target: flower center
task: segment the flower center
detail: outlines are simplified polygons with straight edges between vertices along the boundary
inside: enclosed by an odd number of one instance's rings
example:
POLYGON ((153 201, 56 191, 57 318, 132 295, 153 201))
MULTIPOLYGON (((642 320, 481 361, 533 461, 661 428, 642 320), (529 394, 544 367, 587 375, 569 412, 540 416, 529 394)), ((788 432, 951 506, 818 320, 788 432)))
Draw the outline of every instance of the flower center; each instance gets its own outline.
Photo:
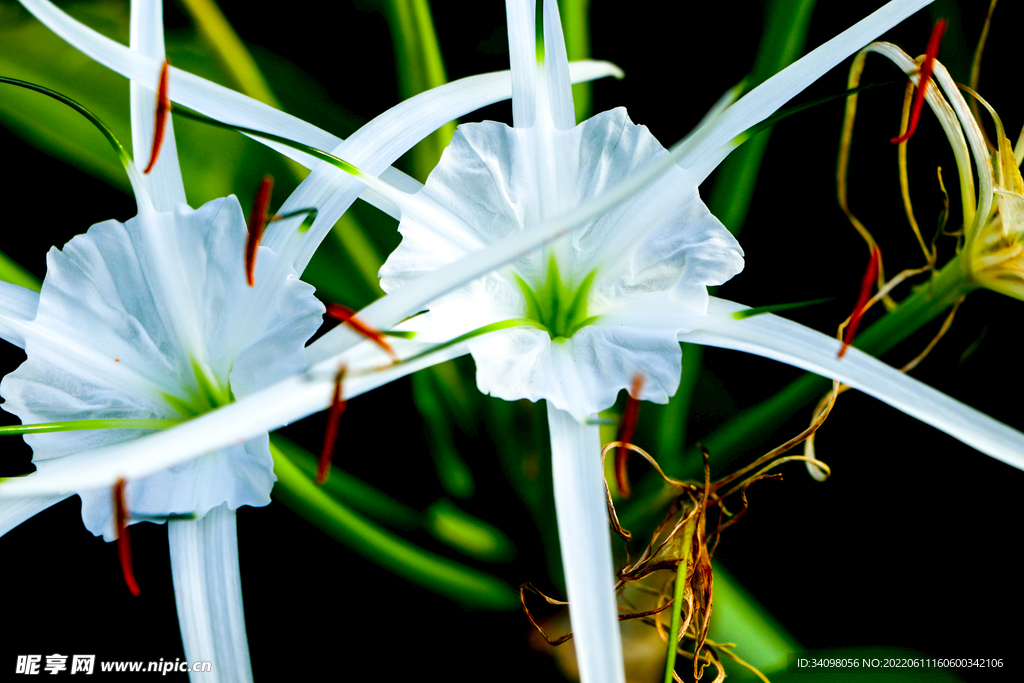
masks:
POLYGON ((168 394, 164 394, 165 399, 180 415, 184 419, 198 416, 233 402, 234 398, 229 384, 221 382, 206 365, 193 360, 192 366, 196 384, 186 388, 186 396, 168 394))
POLYGON ((517 275, 516 279, 522 289, 527 305, 526 317, 536 322, 547 331, 554 342, 563 341, 570 338, 578 331, 596 320, 596 316, 587 317, 587 304, 589 293, 596 271, 592 271, 576 286, 565 283, 560 275, 556 258, 552 255, 549 261, 546 276, 542 284, 536 287, 532 287, 517 275))

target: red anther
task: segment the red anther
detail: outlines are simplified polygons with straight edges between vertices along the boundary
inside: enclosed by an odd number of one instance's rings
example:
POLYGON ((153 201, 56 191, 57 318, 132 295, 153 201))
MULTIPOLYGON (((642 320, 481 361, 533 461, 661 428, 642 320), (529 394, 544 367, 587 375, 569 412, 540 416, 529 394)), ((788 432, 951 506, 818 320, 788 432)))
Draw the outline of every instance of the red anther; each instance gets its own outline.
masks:
POLYGON ((134 576, 127 519, 128 517, 124 491, 126 483, 123 478, 114 483, 113 498, 117 536, 117 542, 119 558, 125 582, 130 591, 137 598, 141 592, 134 576))
POLYGON ((933 73, 934 62, 939 50, 940 45, 947 23, 945 19, 939 19, 934 25, 929 40, 925 56, 919 71, 919 83, 912 104, 908 128, 903 135, 890 139, 894 143, 904 143, 914 134, 922 110, 927 89, 933 73))
MULTIPOLYGON (((632 443, 639 411, 639 397, 644 381, 643 374, 637 373, 634 377, 621 423, 617 440, 624 443, 632 443)), ((621 445, 616 451, 615 466, 615 473, 620 495, 624 498, 630 497, 631 491, 628 479, 627 462, 629 449, 621 445)))
POLYGON ((171 108, 171 104, 168 95, 168 85, 169 63, 165 60, 162 67, 158 84, 154 134, 150 160, 143 173, 148 174, 153 168, 157 160, 164 139, 167 116, 171 108))
POLYGON ((317 485, 323 485, 327 480, 339 428, 340 420, 347 406, 347 402, 342 395, 342 385, 346 369, 343 364, 336 377, 332 402, 329 409, 327 425, 325 431, 323 446, 318 465, 318 471, 316 481, 317 485))
POLYGON ((360 334, 372 341, 388 354, 394 363, 399 363, 399 358, 386 339, 384 334, 380 331, 368 326, 357 318, 353 310, 343 305, 337 304, 327 304, 326 311, 328 316, 347 324, 360 334))
POLYGON ((852 343, 867 303, 871 297, 871 291, 877 279, 881 261, 880 249, 876 246, 872 248, 870 261, 862 281, 860 294, 845 331, 843 345, 838 354, 839 359, 843 357, 847 349, 852 343))
POLYGON ((254 273, 257 249, 262 238, 264 230, 268 221, 268 209, 270 202, 273 185, 273 177, 268 174, 262 180, 255 197, 253 207, 248 218, 248 234, 245 253, 245 262, 247 282, 251 288, 254 284, 254 273))

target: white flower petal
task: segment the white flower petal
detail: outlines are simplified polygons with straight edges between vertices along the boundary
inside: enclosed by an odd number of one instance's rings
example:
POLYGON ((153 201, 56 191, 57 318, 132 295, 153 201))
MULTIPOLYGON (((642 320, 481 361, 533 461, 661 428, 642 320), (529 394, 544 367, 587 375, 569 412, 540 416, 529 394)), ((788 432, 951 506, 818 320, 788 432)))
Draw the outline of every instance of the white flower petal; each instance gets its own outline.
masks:
MULTIPOLYGON (((839 380, 943 431, 987 454, 1020 469, 1024 469, 1024 434, 979 412, 854 348, 849 349, 842 359, 836 357, 842 344, 837 340, 794 322, 769 314, 762 314, 680 335, 680 341, 740 350, 781 361, 826 377, 839 380)), ((713 300, 709 310, 715 313, 727 313, 745 307, 722 300, 713 300)))
MULTIPOLYGON (((244 505, 260 507, 270 504, 270 492, 275 480, 267 433, 263 434, 244 443, 228 446, 140 479, 128 480, 125 490, 125 496, 130 512, 140 518, 149 517, 144 521, 156 521, 169 514, 192 514, 202 518, 213 509, 226 505, 232 511, 244 505)), ((107 488, 80 492, 83 521, 89 531, 109 542, 117 539, 112 494, 107 488)), ((53 461, 44 461, 38 465, 42 472, 53 461)))
POLYGON ((511 91, 514 127, 525 128, 533 125, 536 109, 537 87, 535 14, 535 0, 506 0, 506 10, 511 70, 511 91))
POLYGON ((213 510, 201 520, 173 521, 168 524, 171 565, 175 597, 186 658, 189 662, 212 661, 212 671, 190 674, 190 680, 217 683, 245 683, 253 680, 246 637, 239 569, 235 512, 222 506, 213 510))
POLYGON ((258 248, 253 288, 247 284, 244 260, 247 232, 237 200, 232 197, 207 204, 196 212, 195 223, 205 261, 205 269, 190 273, 191 279, 202 282, 202 290, 199 298, 203 319, 206 360, 217 376, 229 377, 232 391, 236 397, 244 396, 305 369, 306 363, 304 345, 320 326, 325 308, 314 295, 314 288, 300 280, 285 257, 266 247, 258 248))
POLYGON ((731 141, 745 130, 767 118, 789 100, 838 64, 844 59, 917 11, 930 4, 933 0, 893 0, 858 23, 809 53, 755 88, 718 116, 710 121, 686 141, 687 158, 679 163, 685 168, 693 170, 695 184, 701 182, 721 161, 720 151, 730 149, 731 141))
MULTIPOLYGON (((499 72, 460 79, 413 97, 374 119, 342 144, 341 139, 301 120, 238 93, 171 66, 169 95, 172 100, 213 118, 233 124, 278 135, 338 155, 374 175, 378 175, 416 143, 447 122, 483 106, 510 97, 512 89, 510 72, 499 72)), ((326 234, 364 189, 363 184, 328 164, 315 161, 309 155, 263 139, 259 140, 314 170, 280 209, 284 212, 316 206, 320 212, 314 226, 301 237, 301 245, 295 252, 293 265, 300 274, 326 234)), ((162 62, 135 52, 75 21, 47 0, 22 0, 23 5, 58 35, 96 61, 136 82, 157 84, 162 62)), ((608 76, 622 76, 620 68, 606 62, 589 61, 570 64, 570 76, 573 83, 608 76)), ((298 218, 269 225, 262 244, 281 253, 302 220, 298 218)))
MULTIPOLYGON (((299 281, 285 260, 267 248, 260 248, 255 287, 247 286, 243 260, 246 230, 239 205, 233 197, 214 201, 194 211, 179 205, 174 212, 153 214, 174 248, 153 252, 145 237, 145 221, 106 222, 73 239, 62 251, 53 250, 36 317, 18 328, 27 340, 28 360, 0 383, 7 409, 27 423, 106 418, 183 419, 210 408, 197 379, 197 367, 240 398, 306 369, 304 343, 320 325, 323 309, 310 286, 299 281), (171 297, 196 328, 198 353, 178 338, 177 327, 163 307, 171 297), (165 258, 181 284, 172 291, 151 276, 155 258, 165 258)), ((243 439, 230 439, 193 462, 148 469, 144 474, 130 468, 117 471, 127 480, 130 505, 142 515, 157 516, 175 513, 203 514, 226 501, 231 507, 267 505, 274 475, 265 432, 254 431, 243 439)), ((105 429, 27 435, 39 472, 29 479, 70 467, 89 450, 139 438, 142 430, 105 429)), ((83 518, 89 530, 113 538, 110 483, 92 492, 72 486, 65 490, 83 493, 83 518)))
POLYGON ((25 341, 22 332, 25 323, 35 318, 38 306, 39 296, 38 292, 4 281, 0 280, 0 338, 21 348, 25 347, 25 341))
MULTIPOLYGON (((416 215, 404 215, 399 229, 404 239, 381 270, 382 287, 389 292, 429 271, 435 270, 540 222, 541 209, 535 198, 535 182, 529 161, 533 151, 524 132, 492 122, 462 125, 421 193, 450 210, 459 221, 424 220, 416 215)), ((680 285, 687 293, 726 281, 742 268, 742 252, 732 235, 706 209, 691 186, 677 187, 681 171, 669 167, 664 180, 639 191, 592 223, 573 230, 572 249, 562 248, 568 259, 560 259, 563 275, 577 282, 597 268, 600 282, 620 278, 613 286, 621 290, 647 291, 680 285), (667 193, 676 213, 638 246, 635 235, 659 215, 649 211, 667 193), (634 254, 632 259, 623 259, 624 252, 634 254)), ((622 108, 597 115, 569 132, 554 134, 559 156, 578 161, 578 186, 572 189, 572 205, 603 196, 609 189, 666 152, 645 127, 633 124, 622 108)), ((528 282, 538 282, 546 272, 546 255, 537 253, 515 263, 516 272, 528 282)))
POLYGON ((644 377, 641 399, 665 404, 678 387, 681 370, 681 353, 675 328, 633 327, 615 323, 609 325, 598 323, 585 327, 570 339, 552 342, 547 332, 532 328, 519 328, 499 331, 471 340, 469 346, 477 366, 477 384, 480 391, 507 400, 527 399, 535 402, 544 399, 560 410, 570 413, 581 422, 614 404, 619 391, 630 387, 638 373, 644 377))
MULTIPOLYGON (((387 168, 411 147, 442 125, 471 111, 509 97, 512 90, 510 72, 495 72, 461 79, 424 92, 397 105, 371 121, 338 146, 330 148, 331 153, 352 163, 371 175, 396 174, 387 168)), ((296 271, 301 272, 324 236, 364 189, 363 183, 327 164, 318 164, 280 209, 284 212, 315 206, 319 209, 317 221, 302 238, 302 245, 295 260, 296 271)), ((570 78, 575 82, 608 76, 621 76, 621 70, 606 62, 578 62, 570 65, 570 78)), ((268 227, 263 243, 277 250, 289 240, 297 225, 294 220, 277 222, 268 227)), ((416 181, 404 177, 401 181, 407 187, 416 181)), ((368 194, 363 199, 371 200, 376 195, 368 194)), ((382 207, 386 212, 389 207, 385 200, 382 207)))
MULTIPOLYGON (((144 186, 154 206, 161 211, 171 211, 175 205, 186 203, 171 116, 167 116, 158 162, 143 180, 144 186)), ((130 86, 132 145, 134 160, 141 170, 148 165, 154 136, 156 101, 156 82, 132 80, 130 86)), ((163 0, 134 0, 131 4, 130 33, 131 49, 158 62, 165 61, 163 29, 163 0)))
POLYGON ((545 0, 543 8, 544 52, 543 70, 546 93, 545 102, 549 111, 551 121, 557 130, 566 130, 573 128, 576 122, 568 69, 568 61, 563 33, 556 0, 545 0))
POLYGON ((625 679, 615 591, 608 518, 600 453, 601 447, 598 426, 580 424, 574 417, 547 404, 552 454, 552 471, 559 536, 568 596, 571 623, 581 680, 590 683, 623 683, 625 679))
POLYGON ((0 536, 2 536, 28 519, 69 497, 71 493, 67 495, 28 497, 0 498, 0 536))
MULTIPOLYGON (((60 251, 53 249, 48 256, 47 271, 35 320, 24 328, 28 360, 0 383, 6 410, 19 416, 26 423, 79 419, 84 413, 94 417, 173 417, 165 412, 153 414, 163 394, 175 394, 182 383, 182 373, 189 371, 176 361, 180 354, 177 340, 168 332, 152 289, 138 284, 146 282, 145 270, 133 234, 138 240, 137 218, 129 226, 111 220, 94 226, 84 235, 77 236, 60 251)), ((26 437, 40 458, 62 455, 138 434, 134 432, 93 432, 82 441, 81 432, 26 437)))
MULTIPOLYGON (((332 403, 335 378, 340 366, 348 363, 349 355, 327 359, 302 375, 289 378, 247 397, 166 430, 95 450, 79 453, 73 458, 60 458, 44 461, 37 472, 25 477, 12 478, 0 484, 0 497, 25 495, 76 493, 93 489, 109 490, 117 480, 123 478, 131 482, 153 475, 211 452, 227 448, 326 408, 332 403)), ((346 376, 344 396, 351 398, 415 371, 466 353, 467 347, 463 343, 450 346, 410 362, 346 376)), ((370 357, 369 340, 352 350, 353 366, 359 370, 370 357)))

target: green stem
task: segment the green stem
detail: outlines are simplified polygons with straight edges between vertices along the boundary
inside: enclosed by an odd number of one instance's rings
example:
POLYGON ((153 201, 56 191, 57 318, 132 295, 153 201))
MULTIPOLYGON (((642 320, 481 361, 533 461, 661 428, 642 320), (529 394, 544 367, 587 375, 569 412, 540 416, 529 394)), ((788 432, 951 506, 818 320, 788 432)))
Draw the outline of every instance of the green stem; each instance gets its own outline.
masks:
POLYGON ((108 419, 74 420, 62 422, 29 424, 25 425, 13 425, 0 427, 0 435, 14 435, 48 433, 68 431, 110 429, 146 429, 151 430, 168 428, 180 424, 180 420, 113 418, 108 419))
MULTIPOLYGON (((796 60, 803 51, 812 13, 816 0, 773 0, 767 9, 764 30, 756 59, 746 87, 748 91, 796 60)), ((770 131, 764 131, 733 152, 718 168, 715 183, 707 205, 731 232, 738 233, 744 222, 751 202, 760 167, 769 139, 770 131)))
POLYGON ((271 444, 275 471, 278 481, 274 488, 274 495, 286 505, 312 522, 340 542, 393 573, 423 587, 452 599, 468 608, 492 610, 514 610, 519 604, 517 592, 502 580, 422 549, 376 526, 334 500, 305 475, 275 446, 271 444))
MULTIPOLYGON (((390 527, 406 531, 417 530, 423 526, 422 516, 419 512, 337 467, 332 467, 330 475, 321 489, 331 497, 352 507, 356 511, 390 527)), ((273 433, 270 437, 272 447, 309 479, 315 479, 318 468, 317 458, 310 452, 278 433, 273 433)))
MULTIPOLYGON (((385 5, 386 13, 392 36, 400 93, 403 98, 408 98, 447 82, 446 72, 429 6, 426 0, 393 0, 385 5)), ((443 151, 450 141, 455 131, 455 122, 449 122, 416 145, 412 151, 413 175, 424 181, 437 164, 443 151)))
POLYGON ((678 564, 673 599, 673 609, 670 629, 665 672, 664 683, 673 683, 673 677, 677 652, 681 622, 681 607, 686 584, 686 574, 687 564, 684 557, 678 564))
POLYGON ((100 131, 113 149, 126 170, 131 163, 131 159, 124 148, 109 127, 97 116, 83 105, 72 99, 46 87, 16 79, 0 76, 0 83, 12 85, 34 91, 47 96, 68 106, 83 116, 100 131))

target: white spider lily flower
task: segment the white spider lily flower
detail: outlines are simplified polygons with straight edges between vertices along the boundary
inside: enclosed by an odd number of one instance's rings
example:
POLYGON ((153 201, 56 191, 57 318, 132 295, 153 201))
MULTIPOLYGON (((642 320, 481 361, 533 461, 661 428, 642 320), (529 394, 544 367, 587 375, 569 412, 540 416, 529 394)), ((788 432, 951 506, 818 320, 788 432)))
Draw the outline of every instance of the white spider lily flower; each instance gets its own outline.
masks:
MULTIPOLYGON (((709 119, 694 135, 664 154, 621 114, 612 112, 570 131, 568 82, 554 2, 546 4, 545 56, 539 72, 534 63, 533 3, 509 3, 516 129, 491 129, 493 140, 470 131, 444 156, 465 161, 474 152, 481 160, 475 167, 438 168, 438 178, 464 176, 407 194, 373 178, 373 169, 356 176, 374 189, 376 198, 407 224, 428 230, 409 241, 424 258, 390 262, 392 284, 406 277, 409 283, 359 313, 362 321, 383 330, 428 307, 436 333, 445 339, 501 311, 534 317, 531 326, 549 337, 533 336, 520 346, 499 339, 515 339, 523 330, 495 332, 496 343, 479 337, 464 343, 482 349, 478 362, 495 362, 490 343, 522 351, 518 390, 549 400, 557 511, 578 653, 584 681, 623 680, 597 428, 586 420, 588 410, 606 406, 620 387, 620 365, 653 363, 629 370, 658 373, 642 397, 665 400, 678 382, 678 346, 667 347, 664 329, 677 339, 735 348, 770 357, 847 382, 1019 468, 1024 462, 1024 436, 853 349, 838 360, 839 341, 774 316, 734 317, 745 307, 706 297, 705 285, 727 278, 738 269, 739 249, 700 204, 694 188, 734 147, 734 139, 861 46, 924 5, 928 0, 898 0, 889 4, 709 119), (459 195, 504 201, 515 210, 487 212, 504 220, 496 229, 473 223, 481 214, 459 215, 467 203, 459 195), (562 387, 528 375, 536 358, 561 372, 562 387), (617 159, 612 131, 617 127, 641 160, 617 159), (446 307, 459 299, 481 311, 462 311, 446 307), (681 226, 683 235, 662 233, 665 221, 681 226), (606 183, 590 174, 606 168, 614 177, 606 183), (598 225, 611 210, 622 224, 598 225), (577 348, 595 349, 592 356, 571 357, 577 348), (550 250, 538 258, 529 254, 546 243, 550 250), (498 289, 471 284, 483 276, 498 289), (488 147, 474 151, 472 140, 485 139, 488 147), (617 328, 624 334, 617 338, 599 327, 617 328), (633 213, 617 208, 629 201, 633 213)), ((160 433, 86 453, 57 469, 0 486, 0 495, 60 495, 70 487, 107 487, 120 473, 141 477, 329 406, 337 367, 356 353, 359 336, 341 327, 308 347, 308 372, 160 433)), ((345 396, 353 396, 411 368, 398 367, 346 381, 345 396)), ((480 376, 500 378, 517 369, 483 370, 480 376)))
MULTIPOLYGON (((143 425, 183 421, 275 383, 305 369, 304 344, 319 326, 324 308, 286 259, 269 248, 260 248, 256 287, 247 286, 243 257, 248 231, 236 198, 217 199, 194 211, 186 203, 171 124, 167 121, 161 155, 150 175, 141 175, 131 161, 126 165, 138 203, 138 215, 125 223, 111 220, 96 225, 47 256, 47 273, 39 294, 5 285, 3 337, 24 348, 28 359, 0 382, 5 408, 27 425, 92 420, 114 427, 139 424, 144 429, 114 428, 25 435, 38 471, 97 447, 133 440, 148 432, 143 425)), ((129 480, 124 490, 134 520, 168 521, 173 583, 184 645, 188 659, 217 661, 217 680, 246 681, 252 678, 242 607, 234 510, 243 505, 268 505, 275 476, 266 432, 148 477, 129 480)), ((157 61, 164 59, 161 3, 132 3, 130 49, 157 61)), ((133 148, 145 155, 154 137, 156 99, 152 83, 130 83, 133 148)), ((79 490, 85 527, 109 541, 117 538, 114 504, 110 489, 79 490)), ((0 514, 2 532, 61 498, 35 498, 18 501, 0 514)))

